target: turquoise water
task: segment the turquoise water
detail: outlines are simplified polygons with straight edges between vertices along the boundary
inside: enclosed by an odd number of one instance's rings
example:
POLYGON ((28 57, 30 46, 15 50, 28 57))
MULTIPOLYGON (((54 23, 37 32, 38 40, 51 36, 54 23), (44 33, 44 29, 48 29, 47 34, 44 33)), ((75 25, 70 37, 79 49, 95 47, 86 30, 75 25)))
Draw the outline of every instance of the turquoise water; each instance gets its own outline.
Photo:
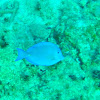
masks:
POLYGON ((99 100, 100 96, 100 0, 0 0, 0 100, 99 100), (33 65, 24 59, 16 62, 15 61, 18 55, 17 48, 22 48, 20 49, 26 50, 30 47, 39 42, 51 42, 58 45, 62 52, 65 58, 64 60, 51 66, 39 66, 33 65))

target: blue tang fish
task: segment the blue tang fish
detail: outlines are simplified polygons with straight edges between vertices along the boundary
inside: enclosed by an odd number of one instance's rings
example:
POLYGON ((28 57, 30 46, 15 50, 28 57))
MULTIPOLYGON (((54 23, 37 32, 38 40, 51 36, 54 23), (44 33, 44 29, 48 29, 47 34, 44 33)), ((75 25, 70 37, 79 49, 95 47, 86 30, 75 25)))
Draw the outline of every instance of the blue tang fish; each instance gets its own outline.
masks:
POLYGON ((54 64, 64 59, 64 58, 61 51, 57 45, 50 42, 41 42, 39 43, 34 45, 28 49, 26 50, 28 51, 25 51, 21 49, 17 48, 18 52, 18 56, 16 60, 14 61, 16 61, 20 60, 24 58, 28 61, 34 65, 36 65, 49 66, 54 64))

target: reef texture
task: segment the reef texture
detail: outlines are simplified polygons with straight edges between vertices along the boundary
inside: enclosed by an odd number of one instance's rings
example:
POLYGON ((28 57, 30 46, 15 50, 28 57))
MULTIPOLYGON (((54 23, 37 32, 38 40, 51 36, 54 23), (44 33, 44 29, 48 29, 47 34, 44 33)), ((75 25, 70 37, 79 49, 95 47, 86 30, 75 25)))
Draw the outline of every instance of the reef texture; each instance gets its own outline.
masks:
POLYGON ((0 100, 99 100, 100 96, 100 0, 0 0, 0 100), (37 43, 42 41, 46 41, 51 42, 56 44, 60 47, 63 54, 65 58, 63 61, 56 64, 52 66, 47 67, 41 66, 35 66, 31 64, 25 60, 21 60, 17 62, 14 61, 17 57, 17 48, 22 48, 20 49, 27 50, 31 46, 37 43))

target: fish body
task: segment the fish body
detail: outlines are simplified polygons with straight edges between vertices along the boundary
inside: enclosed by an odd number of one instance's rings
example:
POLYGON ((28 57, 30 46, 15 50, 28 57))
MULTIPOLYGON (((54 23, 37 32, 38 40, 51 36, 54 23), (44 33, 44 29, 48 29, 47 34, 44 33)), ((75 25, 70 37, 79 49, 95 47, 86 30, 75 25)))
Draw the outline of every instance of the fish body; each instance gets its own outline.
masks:
POLYGON ((24 58, 28 61, 34 65, 38 65, 47 66, 53 65, 58 62, 64 59, 64 58, 60 49, 57 45, 50 42, 41 42, 39 43, 34 45, 28 49, 26 50, 28 51, 25 51, 21 49, 17 48, 18 52, 18 56, 16 60, 14 61, 16 61, 20 60, 24 58))

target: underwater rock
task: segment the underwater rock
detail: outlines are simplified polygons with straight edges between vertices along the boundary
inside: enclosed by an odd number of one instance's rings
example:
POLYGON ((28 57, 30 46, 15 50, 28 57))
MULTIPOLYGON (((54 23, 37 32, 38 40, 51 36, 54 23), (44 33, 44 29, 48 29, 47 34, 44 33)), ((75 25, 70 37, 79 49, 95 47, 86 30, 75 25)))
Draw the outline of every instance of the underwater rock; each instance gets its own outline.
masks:
POLYGON ((36 37, 39 38, 44 39, 48 38, 50 34, 49 30, 51 29, 49 27, 48 29, 45 25, 39 24, 33 24, 29 25, 29 32, 34 36, 32 37, 36 37))

